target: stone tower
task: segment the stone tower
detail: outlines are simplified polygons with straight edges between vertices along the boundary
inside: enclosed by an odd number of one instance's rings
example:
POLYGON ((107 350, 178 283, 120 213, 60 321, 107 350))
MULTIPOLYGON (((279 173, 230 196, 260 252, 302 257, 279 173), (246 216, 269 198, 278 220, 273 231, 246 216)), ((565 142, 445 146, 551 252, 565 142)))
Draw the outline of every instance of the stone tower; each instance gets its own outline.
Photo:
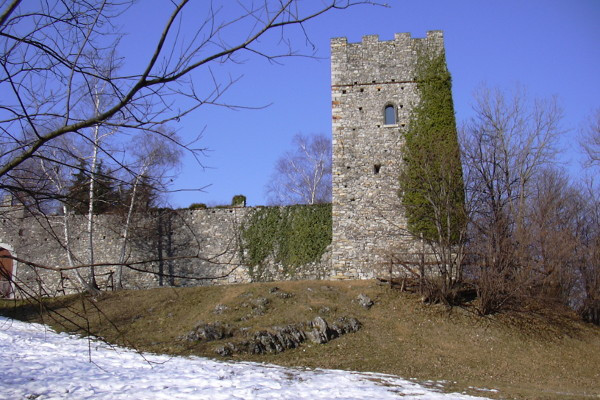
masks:
POLYGON ((443 51, 443 32, 430 30, 425 38, 411 38, 409 33, 396 34, 392 41, 380 41, 377 35, 364 36, 361 43, 348 43, 346 38, 333 38, 331 43, 332 115, 333 157, 333 220, 332 277, 337 278, 372 278, 388 263, 390 253, 412 248, 416 245, 406 231, 406 222, 398 194, 399 188, 398 179, 402 156, 403 131, 407 129, 412 107, 420 100, 415 81, 415 70, 418 51, 437 52, 443 51))

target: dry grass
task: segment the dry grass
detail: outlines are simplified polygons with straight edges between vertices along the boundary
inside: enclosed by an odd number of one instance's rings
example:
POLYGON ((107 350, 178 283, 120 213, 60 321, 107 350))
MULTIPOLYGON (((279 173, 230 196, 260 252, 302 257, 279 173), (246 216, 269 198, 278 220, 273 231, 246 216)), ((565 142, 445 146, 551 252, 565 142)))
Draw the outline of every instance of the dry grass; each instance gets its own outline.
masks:
POLYGON ((92 303, 85 297, 72 296, 44 301, 46 312, 40 315, 40 305, 28 305, 5 301, 0 303, 0 313, 20 319, 45 322, 60 330, 85 332, 75 325, 86 326, 88 320, 91 332, 109 341, 146 351, 174 354, 193 354, 215 357, 214 348, 223 342, 191 343, 182 339, 198 322, 224 322, 239 328, 246 327, 252 330, 308 320, 320 315, 329 320, 342 316, 354 316, 364 324, 358 333, 345 335, 324 345, 304 344, 300 348, 282 353, 258 356, 237 355, 232 358, 287 365, 383 372, 421 380, 445 380, 447 389, 501 398, 541 399, 600 398, 600 328, 577 321, 570 314, 505 314, 482 318, 475 315, 468 307, 449 310, 441 306, 423 305, 415 295, 398 292, 370 281, 300 281, 226 286, 112 292, 92 303), (269 299, 266 311, 261 315, 252 312, 252 301, 261 297, 269 299), (369 311, 358 304, 355 297, 364 292, 376 302, 369 311), (468 387, 499 389, 499 393, 479 392, 468 387), (213 313, 219 303, 228 307, 221 315, 213 313), (284 298, 276 293, 289 292, 293 297, 284 298), (274 285, 279 288, 279 292, 269 292, 274 285))

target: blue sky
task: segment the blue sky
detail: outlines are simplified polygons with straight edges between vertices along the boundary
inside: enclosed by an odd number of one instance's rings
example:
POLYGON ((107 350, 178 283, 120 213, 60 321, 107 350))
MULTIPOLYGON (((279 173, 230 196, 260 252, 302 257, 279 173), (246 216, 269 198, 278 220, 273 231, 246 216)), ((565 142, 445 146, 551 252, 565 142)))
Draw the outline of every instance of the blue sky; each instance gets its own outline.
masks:
MULTIPOLYGON (((575 141, 578 131, 592 111, 600 105, 600 0, 487 1, 465 0, 448 1, 442 0, 391 0, 389 8, 363 6, 343 11, 334 11, 305 25, 320 59, 290 58, 277 65, 255 57, 244 57, 246 63, 231 68, 233 75, 243 74, 242 78, 224 97, 223 101, 249 106, 270 106, 257 110, 233 110, 211 106, 202 108, 174 126, 182 137, 190 137, 202 130, 203 136, 200 145, 209 149, 202 161, 205 168, 201 168, 189 157, 185 157, 183 166, 174 184, 173 189, 206 187, 203 192, 182 192, 169 195, 171 204, 176 207, 186 207, 191 203, 228 204, 236 193, 247 195, 249 205, 265 204, 264 188, 270 176, 277 158, 290 147, 292 136, 297 133, 331 133, 329 41, 333 37, 346 36, 350 42, 359 42, 363 35, 378 34, 381 40, 391 40, 395 32, 410 32, 413 37, 423 37, 428 30, 444 30, 448 65, 453 78, 453 91, 457 120, 462 121, 471 115, 473 92, 482 85, 510 89, 516 84, 522 84, 532 96, 548 97, 556 95, 565 112, 562 161, 576 172, 579 159, 575 141)), ((125 46, 141 46, 138 38, 155 28, 151 20, 135 18, 135 8, 125 17, 132 18, 128 27, 135 32, 124 42, 125 46)), ((156 10, 151 17, 160 20, 161 14, 156 10)))

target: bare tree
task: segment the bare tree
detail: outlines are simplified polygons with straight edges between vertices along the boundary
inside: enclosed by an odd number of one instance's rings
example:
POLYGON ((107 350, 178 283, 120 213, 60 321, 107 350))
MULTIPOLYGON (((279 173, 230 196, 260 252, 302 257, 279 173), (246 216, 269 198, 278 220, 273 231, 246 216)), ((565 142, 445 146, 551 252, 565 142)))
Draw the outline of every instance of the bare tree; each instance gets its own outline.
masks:
POLYGON ((590 166, 600 166, 600 108, 598 108, 590 118, 589 123, 584 130, 580 140, 581 146, 587 158, 587 164, 590 166))
MULTIPOLYGON (((101 133, 104 124, 99 123, 91 127, 92 135, 90 139, 92 146, 92 151, 90 165, 90 176, 88 188, 88 210, 87 214, 88 244, 88 262, 90 266, 88 285, 96 290, 99 288, 96 282, 94 262, 95 264, 94 251, 94 228, 95 206, 97 200, 95 196, 96 192, 95 187, 97 183, 100 163, 99 156, 99 152, 106 138, 116 133, 117 128, 113 127, 101 133)), ((106 82, 101 83, 96 80, 91 84, 91 98, 93 106, 93 115, 98 115, 102 107, 103 99, 105 99, 105 91, 103 87, 106 82)))
POLYGON ((499 90, 491 90, 484 88, 476 95, 475 116, 464 125, 462 134, 464 167, 467 175, 467 197, 471 205, 470 234, 472 240, 470 250, 473 254, 471 274, 476 278, 481 305, 480 312, 485 314, 499 310, 511 303, 519 296, 519 291, 526 287, 529 277, 520 259, 523 248, 519 240, 527 228, 525 220, 526 201, 531 194, 531 182, 547 166, 553 162, 556 151, 556 141, 561 132, 560 124, 562 113, 555 99, 529 101, 522 90, 517 89, 510 98, 499 90))
POLYGON ((279 205, 327 203, 331 201, 331 181, 332 165, 331 140, 323 135, 306 136, 301 134, 296 134, 293 139, 293 149, 287 152, 277 160, 274 171, 266 188, 270 203, 279 205))
MULTIPOLYGON (((116 287, 121 289, 123 268, 126 262, 131 239, 130 235, 134 219, 148 217, 144 212, 154 205, 155 198, 153 192, 165 190, 168 171, 178 164, 180 152, 175 144, 178 139, 174 132, 162 129, 162 135, 140 132, 129 145, 131 149, 127 151, 128 160, 121 160, 114 167, 124 169, 119 177, 101 171, 99 167, 101 160, 99 156, 100 150, 105 151, 109 148, 100 144, 100 129, 91 129, 90 147, 84 142, 71 143, 64 137, 57 140, 59 145, 41 150, 40 157, 30 160, 39 162, 39 169, 45 175, 41 178, 46 184, 46 192, 54 194, 54 203, 58 203, 62 216, 63 233, 54 232, 55 239, 64 248, 68 262, 67 267, 71 269, 78 265, 90 265, 85 278, 81 269, 75 269, 75 275, 81 287, 91 294, 99 294, 99 288, 96 282, 95 268, 93 256, 95 251, 94 231, 97 224, 97 213, 107 209, 113 216, 112 220, 119 222, 119 214, 124 212, 123 221, 114 230, 120 234, 120 248, 119 257, 115 262, 118 266, 116 272, 116 287), (85 215, 87 231, 74 233, 87 233, 87 256, 73 252, 72 239, 73 235, 72 222, 75 211, 85 215), (106 184, 119 188, 119 192, 109 192, 110 198, 98 190, 98 186, 106 184), (77 171, 77 181, 71 181, 76 169, 77 171), (88 171, 85 163, 92 164, 88 171), (102 204, 107 200, 111 204, 102 204), (82 164, 75 164, 79 159, 82 164)), ((53 225, 43 213, 36 213, 38 222, 46 226, 46 230, 51 230, 53 225)), ((104 136, 109 137, 113 132, 109 131, 104 136)))
POLYGON ((116 76, 105 70, 99 61, 110 57, 119 46, 120 33, 114 34, 114 19, 131 5, 129 1, 113 2, 108 0, 63 2, 59 1, 40 1, 36 4, 27 4, 14 0, 5 5, 0 12, 0 37, 2 49, 0 60, 0 88, 5 98, 1 107, 0 124, 4 154, 0 159, 0 178, 16 168, 58 137, 76 133, 99 124, 118 125, 121 131, 142 129, 150 131, 168 121, 177 120, 203 104, 218 104, 222 95, 235 80, 219 83, 210 66, 230 62, 239 62, 238 53, 263 57, 270 60, 298 54, 286 34, 288 27, 304 32, 304 23, 332 9, 343 9, 359 3, 373 3, 368 0, 333 0, 315 5, 295 0, 254 2, 210 2, 196 12, 193 27, 183 27, 183 14, 192 5, 186 0, 174 3, 150 56, 137 72, 116 76), (88 90, 89 81, 100 81, 117 95, 97 110, 78 116, 74 111, 88 90), (42 127, 55 120, 60 120, 55 129, 43 132, 42 127), (195 87, 191 72, 199 74, 205 81, 195 87), (176 107, 172 104, 175 97, 187 99, 176 107), (26 139, 21 133, 27 129, 36 134, 26 139), (189 28, 191 36, 178 34, 185 28, 189 28))
POLYGON ((600 325, 600 190, 597 180, 594 175, 600 166, 600 107, 590 117, 587 125, 580 136, 580 145, 586 157, 585 165, 593 170, 592 176, 586 180, 583 195, 586 200, 585 206, 580 209, 582 214, 578 222, 581 227, 580 256, 579 270, 582 290, 584 294, 582 302, 579 306, 579 314, 587 321, 600 325))
POLYGON ((580 208, 580 214, 578 219, 579 235, 578 270, 581 281, 580 281, 583 294, 583 298, 577 308, 581 316, 587 321, 600 325, 600 196, 597 188, 589 184, 583 192, 583 197, 587 200, 585 203, 586 207, 580 208))
POLYGON ((571 307, 579 312, 583 319, 600 325, 600 270, 599 266, 600 222, 600 203, 597 190, 591 185, 585 186, 572 184, 564 171, 557 169, 546 169, 536 179, 532 186, 532 193, 527 205, 526 218, 527 229, 519 237, 521 249, 521 263, 529 276, 526 295, 547 306, 559 305, 571 307))
POLYGON ((529 295, 542 301, 547 304, 560 303, 566 306, 572 305, 578 280, 578 268, 581 261, 580 252, 585 226, 581 217, 588 207, 581 191, 571 183, 563 169, 548 168, 541 172, 532 184, 531 195, 527 205, 526 216, 527 227, 519 237, 522 248, 522 264, 528 271, 530 283, 529 288, 529 295))

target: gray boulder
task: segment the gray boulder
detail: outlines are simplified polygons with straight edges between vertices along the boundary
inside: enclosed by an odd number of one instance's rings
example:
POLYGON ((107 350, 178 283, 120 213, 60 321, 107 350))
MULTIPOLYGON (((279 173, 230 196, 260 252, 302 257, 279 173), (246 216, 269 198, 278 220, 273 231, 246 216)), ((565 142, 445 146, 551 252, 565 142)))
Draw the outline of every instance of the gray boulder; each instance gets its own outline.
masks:
POLYGON ((370 309, 374 304, 374 302, 366 295, 361 293, 361 294, 358 295, 357 300, 361 306, 367 309, 370 309))
POLYGON ((338 337, 345 334, 357 332, 362 326, 360 322, 356 318, 350 317, 341 317, 332 323, 330 327, 331 331, 335 332, 335 336, 338 337))
POLYGON ((329 327, 326 321, 322 317, 318 316, 313 320, 309 323, 311 329, 305 333, 308 339, 317 344, 322 344, 328 342, 331 337, 329 327))
POLYGON ((209 341, 218 340, 226 338, 233 336, 233 329, 226 324, 222 324, 219 322, 214 323, 201 323, 197 324, 195 328, 188 334, 186 338, 190 341, 209 341))

